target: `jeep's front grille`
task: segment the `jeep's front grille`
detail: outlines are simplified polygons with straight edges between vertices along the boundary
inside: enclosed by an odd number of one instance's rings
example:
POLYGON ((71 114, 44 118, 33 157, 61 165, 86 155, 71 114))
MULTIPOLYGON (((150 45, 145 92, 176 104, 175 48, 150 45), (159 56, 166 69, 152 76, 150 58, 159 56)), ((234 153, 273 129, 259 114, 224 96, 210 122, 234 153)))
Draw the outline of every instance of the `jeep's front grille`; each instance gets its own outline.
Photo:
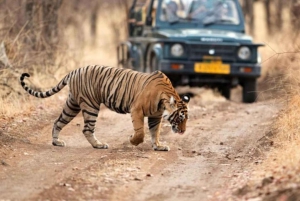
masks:
POLYGON ((199 44, 190 44, 189 47, 189 52, 188 54, 190 59, 193 60, 202 60, 203 56, 212 56, 219 57, 223 60, 222 61, 228 62, 232 62, 236 61, 236 47, 234 46, 223 45, 219 45, 199 44))

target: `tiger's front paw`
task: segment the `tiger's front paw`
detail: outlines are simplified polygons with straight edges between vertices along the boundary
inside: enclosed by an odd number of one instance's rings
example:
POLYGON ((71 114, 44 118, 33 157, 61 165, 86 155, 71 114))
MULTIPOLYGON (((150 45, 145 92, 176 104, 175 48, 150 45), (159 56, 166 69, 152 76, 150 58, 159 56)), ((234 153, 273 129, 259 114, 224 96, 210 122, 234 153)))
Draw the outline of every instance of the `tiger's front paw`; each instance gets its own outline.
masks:
POLYGON ((152 148, 156 151, 170 151, 170 150, 169 146, 155 146, 152 148))
POLYGON ((100 149, 108 149, 109 147, 109 145, 105 143, 99 143, 101 142, 98 143, 94 145, 93 144, 93 148, 100 149))
POLYGON ((57 139, 53 139, 52 145, 56 146, 65 147, 66 145, 66 144, 63 140, 57 139))
POLYGON ((142 137, 140 137, 130 136, 130 142, 131 144, 136 146, 139 145, 139 144, 144 142, 144 138, 142 137))

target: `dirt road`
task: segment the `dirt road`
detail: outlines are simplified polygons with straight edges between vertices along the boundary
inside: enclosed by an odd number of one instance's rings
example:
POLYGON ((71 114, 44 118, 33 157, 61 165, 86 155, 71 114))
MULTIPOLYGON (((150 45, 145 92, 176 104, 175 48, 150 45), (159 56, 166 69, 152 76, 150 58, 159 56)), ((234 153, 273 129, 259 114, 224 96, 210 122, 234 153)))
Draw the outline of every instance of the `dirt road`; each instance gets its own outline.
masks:
MULTIPOLYGON (((104 109, 100 112, 97 124, 96 135, 101 141, 110 144, 109 150, 101 150, 93 149, 81 133, 83 125, 81 116, 76 117, 61 133, 61 137, 68 145, 64 148, 51 146, 51 132, 53 121, 60 112, 58 109, 47 120, 41 112, 34 116, 35 122, 25 118, 11 127, 19 132, 17 138, 2 145, 6 150, 5 155, 0 155, 0 200, 173 200, 216 200, 222 198, 222 194, 235 176, 247 171, 248 166, 256 161, 257 145, 259 140, 269 131, 269 127, 278 111, 278 106, 271 101, 262 101, 252 104, 243 104, 236 101, 227 101, 223 98, 215 95, 209 90, 197 90, 189 105, 189 119, 186 132, 183 136, 172 133, 169 125, 165 121, 162 127, 162 142, 170 146, 171 152, 156 152, 151 149, 150 138, 147 134, 145 142, 137 147, 131 146, 128 140, 133 131, 130 115, 120 115, 104 109)), ((2 132, 9 132, 8 124, 2 132)))

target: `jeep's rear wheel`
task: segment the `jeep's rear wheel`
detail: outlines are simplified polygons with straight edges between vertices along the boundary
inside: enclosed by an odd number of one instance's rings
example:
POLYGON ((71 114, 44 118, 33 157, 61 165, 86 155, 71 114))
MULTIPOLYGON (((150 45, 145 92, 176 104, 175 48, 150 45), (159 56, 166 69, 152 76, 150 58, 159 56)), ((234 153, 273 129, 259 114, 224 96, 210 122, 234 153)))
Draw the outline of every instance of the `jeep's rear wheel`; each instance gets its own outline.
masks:
POLYGON ((133 67, 132 63, 132 59, 130 58, 130 54, 128 51, 126 54, 126 58, 123 58, 122 62, 121 63, 121 64, 123 68, 127 68, 132 69, 132 65, 133 67))
POLYGON ((137 62, 135 66, 137 71, 143 72, 144 68, 144 64, 143 53, 141 49, 139 48, 137 52, 138 56, 138 64, 137 62))
POLYGON ((257 84, 256 83, 256 79, 248 79, 244 81, 243 84, 242 99, 244 103, 252 103, 256 101, 257 97, 257 93, 256 88, 257 84))
POLYGON ((218 90, 221 94, 223 96, 227 99, 229 100, 230 98, 231 93, 231 89, 229 85, 225 84, 227 85, 222 85, 218 86, 218 90))
POLYGON ((148 73, 150 73, 156 70, 157 70, 157 63, 158 65, 157 57, 154 55, 152 55, 150 60, 150 64, 146 66, 145 72, 148 73))

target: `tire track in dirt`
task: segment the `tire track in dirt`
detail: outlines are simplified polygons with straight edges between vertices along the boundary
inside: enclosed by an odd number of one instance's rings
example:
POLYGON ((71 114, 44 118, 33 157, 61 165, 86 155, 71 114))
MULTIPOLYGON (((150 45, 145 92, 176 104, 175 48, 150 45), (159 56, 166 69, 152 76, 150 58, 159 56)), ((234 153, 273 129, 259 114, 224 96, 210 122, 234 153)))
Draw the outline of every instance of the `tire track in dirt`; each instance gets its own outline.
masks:
MULTIPOLYGON (((60 180, 73 174, 74 170, 80 169, 82 170, 86 168, 96 160, 109 151, 107 150, 97 150, 92 148, 83 135, 81 131, 83 126, 82 124, 83 120, 80 114, 68 125, 64 128, 60 135, 61 138, 66 141, 67 147, 62 148, 52 146, 51 141, 51 137, 52 123, 35 134, 30 135, 28 138, 31 144, 20 144, 11 158, 7 160, 8 166, 3 168, 0 172, 0 199, 17 200, 27 199, 30 200, 30 197, 35 195, 39 192, 49 188, 60 180)), ((97 135, 100 140, 105 134, 110 132, 110 126, 116 124, 109 119, 111 118, 105 117, 110 115, 110 111, 106 109, 99 114, 98 124, 99 130, 105 132, 97 135)), ((119 127, 113 131, 118 133, 130 126, 131 121, 129 118, 123 127, 119 127)), ((107 141, 113 143, 114 139, 107 134, 105 138, 107 141)), ((122 117, 119 122, 123 123, 122 117)))
POLYGON ((181 141, 177 138, 174 143, 178 144, 181 148, 177 152, 178 156, 178 160, 174 161, 162 170, 160 175, 156 177, 150 182, 139 188, 139 193, 132 197, 132 200, 208 200, 214 197, 214 195, 218 195, 218 189, 226 188, 227 182, 237 173, 242 172, 249 162, 251 163, 252 156, 250 153, 255 146, 257 139, 260 139, 266 132, 265 127, 276 113, 276 106, 273 107, 268 104, 260 103, 249 105, 238 104, 226 102, 221 104, 221 110, 207 115, 205 119, 192 121, 188 124, 193 125, 192 129, 187 132, 185 138, 181 141))
POLYGON ((61 138, 67 142, 67 147, 63 148, 51 146, 51 135, 52 123, 41 130, 39 135, 30 136, 30 144, 20 144, 14 156, 7 161, 11 166, 0 167, 0 199, 15 200, 183 200, 208 200, 218 195, 218 191, 226 186, 234 174, 244 171, 247 164, 253 162, 251 151, 255 148, 257 140, 263 137, 279 107, 269 102, 262 102, 248 105, 215 98, 211 100, 205 100, 196 96, 190 102, 190 119, 188 123, 188 128, 185 134, 181 136, 172 133, 169 126, 165 121, 163 124, 161 141, 171 146, 171 152, 154 152, 151 147, 149 134, 147 130, 145 142, 137 147, 131 146, 128 140, 133 131, 130 115, 120 115, 104 109, 100 112, 95 133, 101 142, 107 142, 111 147, 107 150, 97 150, 92 148, 81 133, 83 125, 81 116, 75 118, 61 133, 61 138))

